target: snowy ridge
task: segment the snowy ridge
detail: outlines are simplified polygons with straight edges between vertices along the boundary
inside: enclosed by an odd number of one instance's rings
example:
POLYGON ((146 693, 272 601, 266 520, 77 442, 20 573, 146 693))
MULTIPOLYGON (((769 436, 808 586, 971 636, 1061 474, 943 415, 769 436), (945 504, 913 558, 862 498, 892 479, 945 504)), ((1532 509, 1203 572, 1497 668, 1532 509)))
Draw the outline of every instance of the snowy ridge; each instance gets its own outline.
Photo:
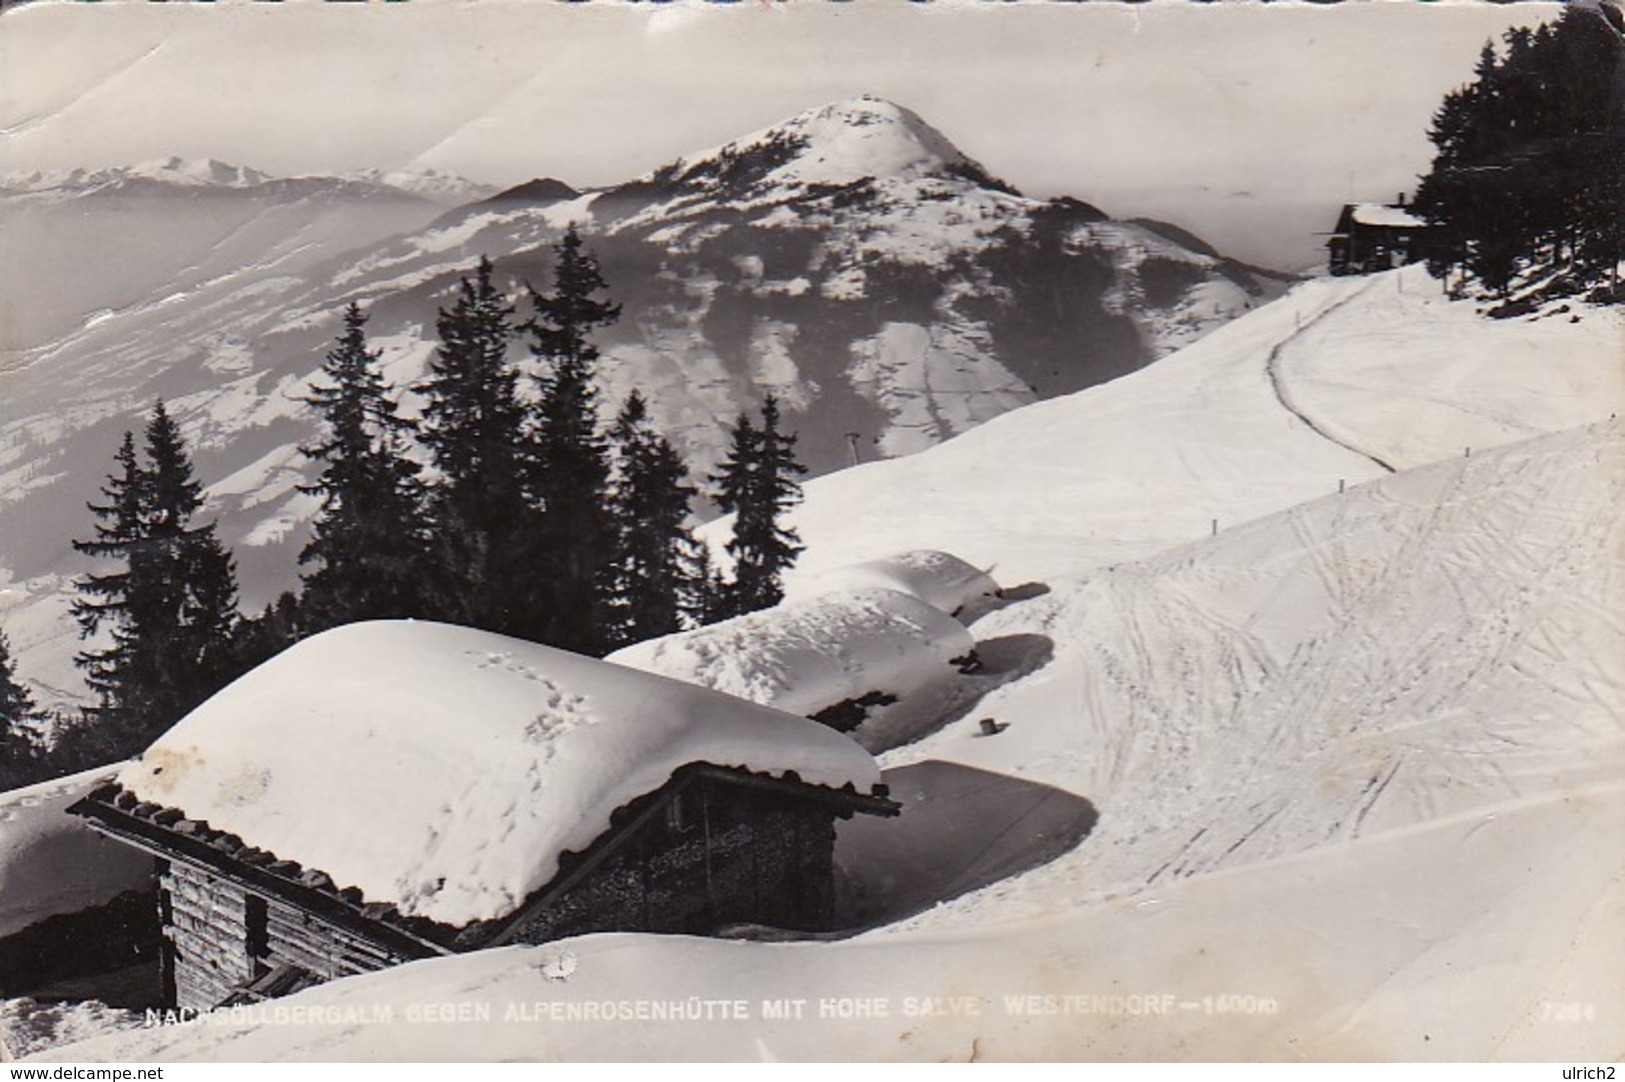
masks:
POLYGON ((425 622, 399 621, 347 625, 305 640, 223 689, 157 740, 118 780, 141 799, 174 808, 279 856, 328 873, 337 884, 358 886, 369 901, 391 902, 403 912, 457 926, 506 915, 554 876, 562 852, 582 850, 605 831, 615 809, 662 786, 679 767, 695 761, 777 775, 794 770, 807 784, 868 790, 880 777, 873 760, 851 741, 816 723, 665 679, 487 632, 425 622), (334 824, 376 824, 364 843, 334 824))
POLYGON ((212 159, 188 159, 174 156, 126 165, 94 169, 74 168, 0 174, 0 195, 55 193, 65 195, 106 191, 136 182, 178 189, 206 190, 251 189, 266 185, 292 182, 350 184, 388 188, 448 205, 470 202, 492 194, 492 186, 426 168, 408 168, 392 170, 368 169, 340 175, 308 174, 283 179, 248 166, 231 164, 212 159))
POLYGON ((342 179, 385 186, 415 195, 449 206, 469 203, 486 198, 495 193, 495 187, 452 174, 446 174, 430 168, 404 168, 392 170, 369 169, 343 175, 342 179))
POLYGON ((1447 301, 1420 266, 1369 277, 1311 281, 1150 367, 1107 384, 1009 413, 928 451, 815 479, 791 521, 809 548, 794 572, 799 577, 913 548, 944 548, 991 572, 1006 587, 1142 557, 1208 535, 1215 519, 1226 528, 1389 473, 1599 420, 1625 409, 1625 371, 1618 362, 1625 321, 1618 309, 1588 309, 1571 319, 1485 320, 1468 303, 1447 301), (850 508, 878 506, 889 511, 853 531, 850 508))
POLYGON ((43 192, 56 190, 81 192, 115 186, 134 181, 146 181, 188 188, 246 188, 265 183, 272 179, 269 175, 246 166, 232 165, 211 159, 188 159, 169 157, 130 165, 91 170, 83 169, 37 171, 0 175, 0 193, 43 192))

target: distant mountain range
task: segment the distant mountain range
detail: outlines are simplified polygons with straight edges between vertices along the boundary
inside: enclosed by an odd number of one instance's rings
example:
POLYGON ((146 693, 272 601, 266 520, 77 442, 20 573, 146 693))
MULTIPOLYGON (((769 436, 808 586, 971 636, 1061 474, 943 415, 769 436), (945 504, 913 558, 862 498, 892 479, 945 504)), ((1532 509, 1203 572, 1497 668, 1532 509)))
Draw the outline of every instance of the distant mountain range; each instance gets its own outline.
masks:
POLYGON ((42 171, 0 177, 0 294, 9 317, 0 349, 0 371, 22 364, 28 354, 76 331, 90 319, 116 314, 226 276, 241 280, 304 273, 316 259, 427 225, 448 205, 483 198, 492 192, 488 187, 433 172, 367 172, 347 177, 273 178, 254 169, 213 161, 172 158, 128 167, 42 171))
POLYGON ((636 386, 699 474, 716 461, 731 417, 776 392, 814 473, 924 449, 1011 409, 1130 373, 1283 291, 1287 278, 1227 259, 1172 225, 1114 221, 1087 202, 1023 197, 906 108, 868 97, 824 106, 615 186, 582 191, 546 177, 498 193, 433 173, 273 179, 246 167, 174 159, 129 168, 33 175, 0 181, 0 249, 9 253, 0 292, 16 313, 0 367, 0 623, 18 606, 56 614, 13 630, 27 674, 31 649, 51 654, 49 684, 69 688, 73 628, 61 615, 61 594, 84 565, 66 543, 89 529, 84 503, 95 496, 119 437, 161 396, 184 427, 251 605, 291 585, 311 501, 296 491, 307 467, 296 448, 314 432, 302 396, 351 300, 364 304, 389 377, 402 387, 417 379, 434 347, 434 313, 482 254, 492 257, 504 286, 548 282, 552 241, 575 222, 600 260, 623 319, 600 337, 606 412, 636 386))

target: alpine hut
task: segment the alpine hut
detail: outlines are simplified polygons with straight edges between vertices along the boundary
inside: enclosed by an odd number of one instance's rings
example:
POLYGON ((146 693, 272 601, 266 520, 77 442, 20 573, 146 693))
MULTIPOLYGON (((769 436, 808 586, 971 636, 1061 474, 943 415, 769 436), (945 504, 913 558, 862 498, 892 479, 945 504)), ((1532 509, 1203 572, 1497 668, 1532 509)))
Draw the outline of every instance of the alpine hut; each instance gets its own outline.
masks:
POLYGON ((1430 225, 1406 205, 1405 197, 1402 192, 1393 204, 1359 203, 1344 205, 1328 243, 1328 269, 1332 275, 1367 274, 1419 261, 1423 257, 1422 244, 1430 225))
POLYGON ((429 956, 611 930, 706 933, 736 922, 818 930, 832 914, 834 822, 855 814, 896 815, 872 758, 852 741, 814 722, 711 691, 500 635, 434 623, 386 620, 345 626, 303 641, 234 682, 176 724, 139 758, 70 809, 109 835, 157 860, 164 987, 171 1005, 197 1010, 289 992, 310 984, 429 956))

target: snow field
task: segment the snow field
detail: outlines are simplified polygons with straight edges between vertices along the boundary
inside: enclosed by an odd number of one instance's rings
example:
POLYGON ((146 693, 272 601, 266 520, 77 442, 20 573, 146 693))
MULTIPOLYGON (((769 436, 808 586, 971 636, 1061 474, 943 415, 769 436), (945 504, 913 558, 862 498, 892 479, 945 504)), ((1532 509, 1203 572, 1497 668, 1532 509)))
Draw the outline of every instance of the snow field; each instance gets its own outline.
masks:
POLYGON ((1055 658, 979 703, 1009 726, 992 738, 955 724, 885 756, 885 766, 957 764, 1087 797, 1101 812, 1095 832, 1054 862, 840 944, 771 944, 615 935, 439 960, 311 990, 283 1003, 327 1020, 298 1026, 228 1024, 118 1036, 53 1054, 69 1058, 412 1058, 889 1059, 996 1058, 1516 1060, 1610 1058, 1625 1024, 1618 967, 1608 963, 1625 903, 1625 604, 1625 424, 1574 430, 1376 482, 1145 560, 1054 582, 1051 592, 1008 604, 975 622, 978 637, 1047 636, 1055 658), (451 1001, 484 1019, 445 1028, 412 1023, 413 1011, 451 1001), (702 1015, 652 1019, 647 1012, 676 1000, 699 1003, 702 1015), (634 1044, 600 1018, 638 1021, 634 1044), (801 1017, 764 1015, 789 1000, 803 1000, 801 1017))

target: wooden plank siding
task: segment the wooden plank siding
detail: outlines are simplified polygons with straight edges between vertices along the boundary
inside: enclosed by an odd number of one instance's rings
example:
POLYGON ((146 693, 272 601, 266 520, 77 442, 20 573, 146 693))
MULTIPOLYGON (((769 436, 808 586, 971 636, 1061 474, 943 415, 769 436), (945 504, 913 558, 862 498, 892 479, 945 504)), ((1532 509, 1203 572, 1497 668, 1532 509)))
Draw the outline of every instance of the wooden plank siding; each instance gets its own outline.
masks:
POLYGON ((241 986, 284 964, 298 965, 323 981, 380 970, 409 959, 373 941, 340 928, 275 897, 266 896, 266 950, 259 958, 251 955, 247 912, 249 891, 206 870, 173 861, 160 878, 170 917, 165 933, 172 951, 176 1007, 204 1010, 219 1005, 241 986))
POLYGON ((559 895, 506 936, 503 941, 533 944, 589 932, 620 931, 708 934, 730 924, 766 924, 789 929, 822 930, 833 912, 834 814, 823 806, 790 804, 772 796, 704 778, 686 788, 671 813, 650 818, 587 877, 559 895))

